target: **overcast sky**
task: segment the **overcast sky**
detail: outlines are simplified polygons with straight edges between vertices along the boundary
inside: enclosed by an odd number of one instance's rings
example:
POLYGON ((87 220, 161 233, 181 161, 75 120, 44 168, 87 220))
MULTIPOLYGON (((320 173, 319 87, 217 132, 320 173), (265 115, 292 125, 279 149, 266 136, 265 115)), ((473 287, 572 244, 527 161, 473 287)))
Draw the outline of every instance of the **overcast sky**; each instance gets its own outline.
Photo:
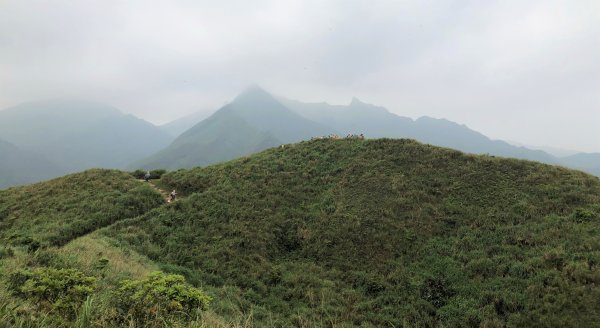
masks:
POLYGON ((209 1, 187 0, 0 0, 0 109, 30 100, 60 97, 82 97, 102 101, 155 123, 161 123, 198 110, 215 110, 250 84, 257 83, 273 93, 293 99, 345 104, 354 96, 366 102, 381 105, 398 114, 415 118, 424 115, 457 121, 494 138, 587 151, 600 152, 600 0, 537 1, 533 0, 474 1, 428 0, 393 1, 309 0, 231 0, 209 1))

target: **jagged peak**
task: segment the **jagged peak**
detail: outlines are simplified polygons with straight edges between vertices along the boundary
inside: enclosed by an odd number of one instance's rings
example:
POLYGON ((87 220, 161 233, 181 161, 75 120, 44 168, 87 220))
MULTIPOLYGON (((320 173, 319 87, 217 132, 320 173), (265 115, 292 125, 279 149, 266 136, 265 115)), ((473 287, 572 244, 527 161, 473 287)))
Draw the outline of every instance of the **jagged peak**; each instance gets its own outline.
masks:
POLYGON ((250 99, 254 100, 259 99, 274 99, 272 95, 264 89, 258 85, 257 84, 253 84, 248 87, 234 99, 234 102, 238 102, 243 100, 250 99))
POLYGON ((361 100, 354 96, 351 101, 349 105, 351 106, 356 105, 363 105, 367 104, 361 101, 361 100))

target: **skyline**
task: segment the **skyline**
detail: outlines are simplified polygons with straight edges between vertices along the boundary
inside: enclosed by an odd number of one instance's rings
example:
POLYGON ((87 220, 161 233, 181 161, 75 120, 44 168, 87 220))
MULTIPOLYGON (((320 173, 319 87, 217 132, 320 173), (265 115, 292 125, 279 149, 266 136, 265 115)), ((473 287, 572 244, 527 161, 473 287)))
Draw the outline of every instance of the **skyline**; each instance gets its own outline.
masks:
POLYGON ((365 102, 384 107, 396 114, 413 118, 424 116, 447 119, 465 125, 494 139, 512 140, 529 145, 553 147, 600 153, 600 130, 595 127, 600 121, 600 62, 600 4, 593 1, 534 1, 523 3, 516 1, 493 1, 482 3, 467 1, 261 1, 250 4, 242 1, 226 1, 218 3, 182 1, 126 2, 95 0, 83 3, 54 0, 45 2, 8 0, 0 5, 0 109, 37 99, 75 97, 104 102, 154 123, 164 123, 197 111, 215 111, 250 84, 256 83, 275 95, 303 101, 348 104, 354 96, 365 102))

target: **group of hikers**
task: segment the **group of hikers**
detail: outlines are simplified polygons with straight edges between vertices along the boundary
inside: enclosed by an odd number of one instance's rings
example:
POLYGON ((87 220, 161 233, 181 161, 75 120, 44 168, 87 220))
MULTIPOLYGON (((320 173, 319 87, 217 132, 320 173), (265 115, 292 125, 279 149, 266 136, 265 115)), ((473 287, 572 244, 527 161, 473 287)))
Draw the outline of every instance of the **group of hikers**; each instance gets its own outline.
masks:
MULTIPOLYGON (((175 200, 177 194, 175 189, 173 189, 169 196, 167 200, 169 203, 175 200)), ((144 176, 144 178, 145 182, 149 182, 150 178, 151 180, 151 175, 150 171, 147 171, 144 176)))
MULTIPOLYGON (((330 139, 341 139, 341 137, 339 135, 335 134, 329 134, 331 135, 323 136, 312 137, 311 140, 330 139)), ((349 139, 365 139, 364 134, 360 133, 362 134, 349 134, 344 138, 349 139)))

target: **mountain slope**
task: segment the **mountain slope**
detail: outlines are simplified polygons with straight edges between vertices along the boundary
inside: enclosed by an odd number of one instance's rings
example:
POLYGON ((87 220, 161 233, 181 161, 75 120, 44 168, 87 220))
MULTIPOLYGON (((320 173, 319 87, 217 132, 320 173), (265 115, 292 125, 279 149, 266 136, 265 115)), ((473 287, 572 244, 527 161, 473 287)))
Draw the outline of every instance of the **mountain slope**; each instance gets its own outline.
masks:
POLYGON ((560 161, 561 164, 569 167, 576 168, 595 175, 600 177, 600 153, 580 153, 570 156, 561 158, 560 161))
POLYGON ((211 112, 202 111, 193 113, 159 126, 159 128, 170 135, 174 138, 178 137, 184 132, 208 117, 213 113, 211 112))
POLYGON ((77 171, 92 167, 123 168, 126 164, 149 155, 166 146, 172 139, 169 135, 147 122, 122 113, 112 107, 92 102, 69 100, 50 101, 27 103, 0 111, 0 137, 22 149, 35 152, 44 156, 61 167, 64 173, 77 171))
POLYGON ((25 184, 50 178, 59 175, 62 171, 59 167, 42 156, 31 152, 24 151, 13 145, 0 139, 0 189, 10 186, 25 184))
POLYGON ((119 220, 133 217, 164 203, 162 197, 148 186, 143 185, 128 174, 119 171, 94 169, 35 184, 0 191, 0 240, 3 245, 27 245, 36 244, 37 246, 62 245, 73 239, 119 220))
POLYGON ((286 108, 265 91, 257 87, 251 87, 230 103, 205 120, 199 123, 178 137, 171 145, 146 159, 134 163, 130 167, 157 168, 166 168, 171 169, 211 164, 240 157, 284 143, 295 142, 315 136, 331 133, 332 129, 306 119, 286 108))
POLYGON ((223 290, 214 305, 225 317, 237 312, 252 312, 256 326, 318 325, 322 322, 331 322, 338 326, 559 326, 563 327, 592 326, 597 323, 600 304, 599 230, 600 226, 600 180, 580 172, 532 162, 471 155, 405 140, 384 140, 319 140, 270 149, 249 157, 210 167, 176 171, 165 175, 162 182, 188 196, 171 206, 162 207, 142 217, 118 223, 102 233, 153 259, 174 272, 184 273, 191 281, 223 290))

